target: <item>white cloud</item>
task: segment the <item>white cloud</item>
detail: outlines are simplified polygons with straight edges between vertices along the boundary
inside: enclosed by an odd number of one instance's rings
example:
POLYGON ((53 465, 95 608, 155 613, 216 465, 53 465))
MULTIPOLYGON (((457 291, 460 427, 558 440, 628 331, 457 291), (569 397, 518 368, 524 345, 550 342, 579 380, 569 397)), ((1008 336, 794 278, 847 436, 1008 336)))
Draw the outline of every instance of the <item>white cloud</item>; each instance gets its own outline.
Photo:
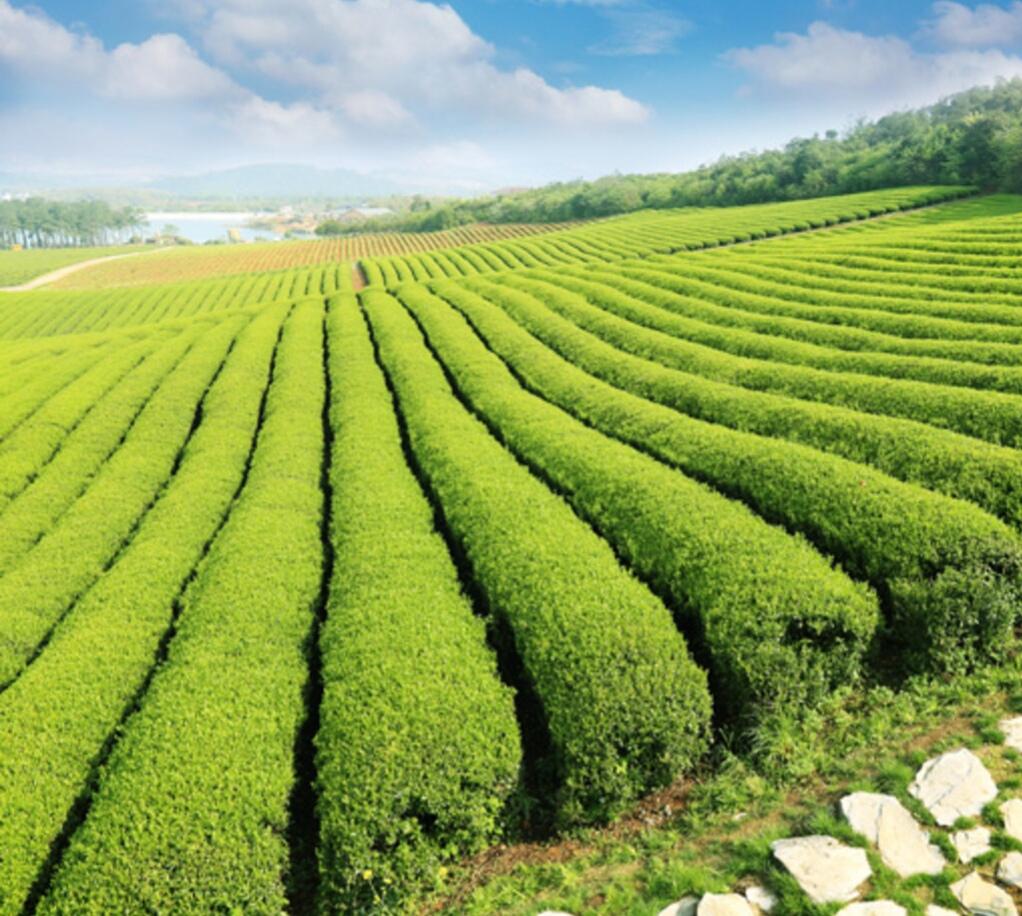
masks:
POLYGON ((206 64, 179 35, 158 33, 140 44, 123 43, 109 52, 92 36, 74 33, 38 12, 15 9, 5 0, 0 0, 0 65, 43 82, 66 82, 111 98, 159 100, 208 98, 236 93, 238 89, 225 74, 206 64))
POLYGON ((506 70, 494 63, 495 48, 473 32, 452 7, 419 0, 293 0, 286 7, 275 0, 207 0, 206 13, 199 26, 205 48, 221 65, 287 82, 336 107, 363 125, 387 126, 468 117, 572 127, 642 122, 649 114, 643 105, 617 91, 593 86, 557 88, 529 69, 506 70), (373 111, 373 99, 380 101, 381 111, 373 111))
POLYGON ((924 33, 945 46, 978 48, 987 47, 1004 47, 1016 44, 1022 39, 1022 3, 1016 0, 1005 7, 996 4, 982 3, 974 8, 949 0, 941 0, 933 4, 934 18, 924 25, 924 33))
POLYGON ((1001 78, 1022 77, 1022 58, 994 50, 956 50, 930 54, 917 51, 906 40, 893 36, 875 36, 840 29, 823 22, 813 22, 805 34, 778 33, 773 44, 733 49, 725 53, 724 59, 754 77, 760 86, 810 98, 838 98, 858 105, 862 114, 876 114, 900 107, 927 104, 947 95, 981 84, 990 84, 1001 78))
POLYGON ((236 95, 239 89, 226 74, 204 63, 195 52, 179 35, 158 33, 140 44, 121 44, 105 56, 100 90, 112 97, 157 100, 180 99, 197 99, 236 95))

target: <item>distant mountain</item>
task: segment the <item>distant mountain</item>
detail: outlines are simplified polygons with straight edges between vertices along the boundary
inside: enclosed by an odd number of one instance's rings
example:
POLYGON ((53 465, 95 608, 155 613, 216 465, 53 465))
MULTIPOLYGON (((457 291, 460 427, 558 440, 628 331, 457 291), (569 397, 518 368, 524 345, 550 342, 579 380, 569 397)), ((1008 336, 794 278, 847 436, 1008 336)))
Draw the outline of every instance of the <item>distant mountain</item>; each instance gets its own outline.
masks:
POLYGON ((263 164, 245 166, 193 175, 167 177, 147 183, 146 188, 182 197, 203 198, 209 197, 220 198, 239 197, 308 198, 369 197, 403 192, 400 186, 380 176, 364 175, 347 169, 323 169, 299 164, 263 164))

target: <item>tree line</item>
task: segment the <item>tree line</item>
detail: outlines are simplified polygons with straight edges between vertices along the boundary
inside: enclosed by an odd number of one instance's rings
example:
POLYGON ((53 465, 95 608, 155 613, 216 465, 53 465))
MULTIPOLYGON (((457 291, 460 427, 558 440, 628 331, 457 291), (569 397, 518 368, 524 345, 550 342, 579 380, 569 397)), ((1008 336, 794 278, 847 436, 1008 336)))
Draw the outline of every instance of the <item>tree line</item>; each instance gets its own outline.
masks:
POLYGON ((475 222, 556 222, 613 215, 648 208, 737 205, 810 198, 916 184, 963 184, 986 190, 1022 192, 1022 78, 955 94, 930 107, 890 114, 875 121, 862 121, 843 134, 831 130, 822 136, 794 139, 781 149, 724 157, 712 164, 681 174, 614 175, 596 180, 552 184, 539 189, 475 199, 449 201, 416 199, 407 213, 368 223, 335 227, 347 231, 384 230, 433 231, 475 222))
POLYGON ((144 212, 133 207, 114 208, 100 201, 57 202, 34 197, 26 199, 0 201, 0 249, 19 244, 25 247, 40 248, 108 245, 127 242, 132 235, 140 235, 146 220, 144 212))

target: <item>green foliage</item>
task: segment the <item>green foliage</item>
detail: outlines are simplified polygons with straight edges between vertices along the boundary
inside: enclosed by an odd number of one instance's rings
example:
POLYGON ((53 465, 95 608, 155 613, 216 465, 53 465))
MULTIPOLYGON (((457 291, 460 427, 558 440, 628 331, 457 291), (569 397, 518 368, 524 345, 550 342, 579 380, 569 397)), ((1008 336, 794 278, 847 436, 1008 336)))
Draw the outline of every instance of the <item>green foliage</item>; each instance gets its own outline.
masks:
MULTIPOLYGON (((609 383, 698 418, 741 430, 798 441, 877 468, 897 478, 975 502, 1014 526, 1022 522, 1022 461, 1016 451, 905 419, 861 412, 838 405, 808 402, 771 391, 752 390, 713 378, 732 364, 732 359, 707 348, 691 347, 637 324, 634 318, 656 310, 595 284, 586 284, 586 294, 601 304, 597 309, 580 296, 551 285, 508 275, 499 282, 541 296, 545 309, 537 303, 526 309, 520 299, 508 300, 515 318, 560 353, 609 383), (701 362, 686 369, 706 369, 711 374, 676 369, 657 361, 663 351, 696 353, 701 362), (607 311, 611 302, 626 318, 607 311)), ((883 380, 873 383, 882 391, 883 380)))
POLYGON ((500 815, 518 781, 521 752, 511 693, 497 679, 494 659, 486 647, 484 627, 461 592, 456 571, 443 540, 433 527, 433 510, 406 464, 393 403, 375 359, 369 335, 354 298, 331 300, 328 322, 332 397, 331 402, 334 569, 327 612, 320 640, 324 689, 316 741, 320 827, 321 903, 330 912, 376 911, 394 904, 412 888, 435 881, 444 861, 478 850, 499 836, 500 815))
MULTIPOLYGON (((813 702, 833 687, 858 679, 862 654, 873 635, 879 617, 875 597, 840 574, 805 543, 763 523, 748 510, 625 445, 604 436, 546 402, 524 391, 494 354, 488 352, 463 319, 415 286, 399 293, 425 327, 428 338, 447 365, 463 395, 516 455, 565 493, 570 502, 668 602, 710 663, 718 710, 753 720, 769 707, 813 702), (771 572, 781 567, 794 571, 780 578, 771 572)), ((608 399, 607 408, 630 424, 642 423, 624 414, 620 405, 608 399)))
POLYGON ((305 372, 310 363, 322 367, 322 301, 298 304, 279 341, 264 406, 260 402, 276 332, 264 339, 263 360, 244 360, 217 409, 242 426, 232 461, 211 464, 226 477, 226 504, 221 504, 222 526, 182 597, 166 659, 154 673, 142 707, 125 723, 124 732, 102 773, 87 820, 74 835, 40 913, 106 913, 136 910, 278 914, 285 908, 289 858, 287 836, 296 733, 305 714, 306 649, 320 582, 321 546, 320 538, 323 374, 305 372), (242 390, 248 395, 243 418, 237 414, 242 390), (245 483, 233 504, 230 495, 245 483))
MULTIPOLYGON (((161 643, 172 625, 175 602, 226 512, 239 483, 258 418, 259 402, 282 315, 278 310, 261 316, 241 333, 216 382, 204 399, 203 421, 190 437, 174 473, 104 576, 81 593, 56 628, 45 652, 0 695, 0 775, 6 796, 21 799, 0 822, 0 841, 9 852, 0 864, 0 912, 17 912, 72 811, 78 796, 150 674, 161 643)), ((230 336, 208 334, 209 348, 203 359, 222 360, 230 336)), ((186 357, 180 369, 202 381, 202 362, 189 365, 186 357)), ((182 383, 173 372, 163 385, 171 390, 182 383)), ((123 854, 131 857, 136 849, 124 845, 123 854)))
MULTIPOLYGON (((416 231, 476 222, 541 222, 602 217, 650 208, 734 206, 781 200, 793 200, 918 184, 972 185, 987 190, 1020 191, 1022 80, 1013 79, 991 87, 975 88, 949 97, 930 107, 891 114, 872 122, 859 123, 843 136, 829 130, 824 137, 795 138, 780 149, 739 154, 682 174, 611 175, 592 182, 578 181, 554 184, 533 190, 453 202, 379 222, 378 226, 416 231)), ((867 205, 852 211, 866 217, 877 210, 867 205)), ((812 218, 800 223, 810 227, 812 218)))
MULTIPOLYGON (((1022 442, 1022 406, 1017 398, 1003 393, 836 372, 732 355, 676 337, 632 320, 640 312, 649 324, 657 321, 657 309, 622 294, 612 293, 601 297, 601 308, 595 308, 578 295, 564 294, 550 298, 551 307, 620 348, 665 366, 733 385, 807 401, 817 401, 876 414, 920 421, 999 444, 1012 445, 1022 442)), ((521 282, 515 274, 499 278, 513 285, 521 282)))
POLYGON ((227 318, 237 311, 262 309, 271 303, 293 301, 312 295, 328 295, 347 288, 351 281, 350 271, 329 263, 316 267, 299 268, 148 286, 90 290, 43 289, 18 293, 0 293, 0 339, 24 339, 63 335, 78 335, 88 332, 128 331, 176 321, 188 324, 213 318, 227 318))
MULTIPOLYGON (((895 213, 905 208, 954 199, 969 191, 966 187, 949 187, 915 187, 878 191, 845 197, 743 207, 732 210, 712 209, 685 209, 660 212, 649 211, 531 236, 463 246, 457 250, 462 261, 431 262, 438 276, 456 277, 466 274, 602 262, 727 245, 753 234, 778 234, 798 232, 807 218, 818 221, 843 222, 866 218, 870 213, 847 212, 860 201, 879 213, 895 213)), ((392 287, 404 282, 423 282, 432 276, 419 254, 370 259, 362 263, 377 265, 384 285, 392 287)))
POLYGON ((0 607, 4 608, 4 638, 0 645, 0 685, 8 683, 22 670, 49 631, 122 552, 138 528, 138 521, 150 508, 173 473, 181 451, 192 432, 197 406, 223 362, 224 354, 239 329, 239 322, 227 322, 203 337, 174 370, 132 424, 122 447, 104 464, 87 490, 33 548, 0 579, 0 607))
MULTIPOLYGON (((902 633, 907 656, 919 667, 955 670, 1005 656, 1011 647, 1022 585, 1022 544, 1011 530, 970 505, 903 484, 870 469, 795 444, 754 436, 686 417, 598 381, 550 352, 498 309, 461 288, 447 284, 436 288, 471 317, 489 344, 537 391, 595 428, 640 447, 727 494, 743 499, 762 517, 780 522, 789 531, 799 531, 853 574, 874 584, 889 600, 894 626, 902 633)), ((523 294, 487 283, 482 287, 493 302, 512 311, 528 311, 533 304, 523 294)))
POLYGON ((365 293, 362 300, 405 421, 414 454, 488 604, 493 622, 508 627, 521 668, 541 706, 550 740, 556 785, 553 795, 561 823, 606 819, 638 795, 691 768, 706 748, 710 706, 705 676, 688 657, 686 646, 663 605, 619 566, 612 552, 570 509, 527 471, 458 402, 404 310, 386 294, 365 293))
MULTIPOLYGON (((94 200, 67 202, 49 201, 35 196, 26 199, 0 200, 0 249, 16 244, 41 248, 106 244, 133 231, 139 231, 146 220, 144 212, 135 207, 112 208, 105 202, 94 200)), ((4 262, 0 259, 0 272, 4 262)))

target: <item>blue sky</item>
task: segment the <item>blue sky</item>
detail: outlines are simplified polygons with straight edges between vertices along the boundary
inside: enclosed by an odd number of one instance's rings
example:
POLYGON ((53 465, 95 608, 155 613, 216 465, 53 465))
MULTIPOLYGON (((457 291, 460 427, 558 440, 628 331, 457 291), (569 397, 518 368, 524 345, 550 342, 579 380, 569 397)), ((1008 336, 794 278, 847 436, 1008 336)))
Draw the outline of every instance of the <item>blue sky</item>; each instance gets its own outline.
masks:
POLYGON ((448 4, 411 0, 118 0, 94 2, 0 0, 0 136, 19 140, 0 144, 0 172, 41 171, 124 180, 259 162, 300 162, 377 173, 423 189, 471 190, 631 171, 683 170, 725 154, 781 144, 791 136, 850 126, 856 119, 929 102, 966 87, 1022 74, 1022 1, 986 3, 902 0, 775 0, 764 2, 689 0, 455 0, 448 4))

